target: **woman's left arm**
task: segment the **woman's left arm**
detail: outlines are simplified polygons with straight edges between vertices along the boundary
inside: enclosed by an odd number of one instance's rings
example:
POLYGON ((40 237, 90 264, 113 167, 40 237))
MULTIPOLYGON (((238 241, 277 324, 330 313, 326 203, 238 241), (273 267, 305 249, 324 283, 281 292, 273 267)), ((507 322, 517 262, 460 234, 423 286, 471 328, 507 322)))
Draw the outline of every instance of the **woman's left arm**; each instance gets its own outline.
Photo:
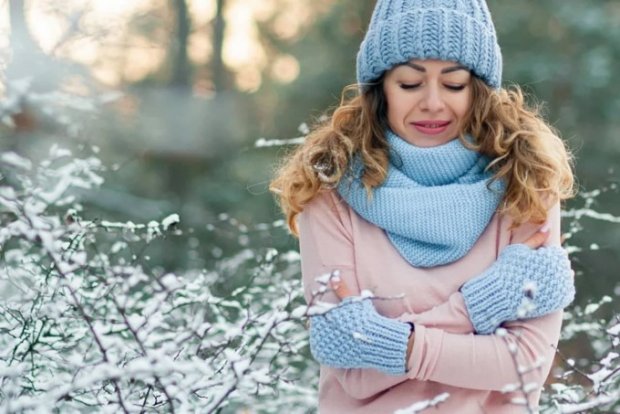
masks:
MULTIPOLYGON (((560 242, 560 208, 559 203, 549 210, 547 223, 549 227, 549 235, 542 245, 544 249, 538 252, 529 252, 525 249, 515 246, 511 247, 512 252, 503 252, 504 257, 512 254, 512 261, 521 261, 524 267, 534 268, 536 259, 542 267, 540 271, 532 273, 529 277, 539 288, 529 294, 528 303, 534 307, 527 315, 518 315, 514 305, 525 299, 526 295, 521 286, 507 290, 502 289, 494 294, 488 294, 491 289, 483 287, 485 284, 494 285, 499 277, 508 279, 508 285, 524 275, 518 275, 521 265, 511 274, 504 274, 510 270, 510 266, 499 267, 497 262, 483 274, 467 282, 459 291, 452 294, 447 301, 424 312, 414 315, 403 315, 404 319, 413 318, 428 327, 437 327, 455 333, 468 333, 473 332, 489 334, 505 322, 542 316, 563 308, 571 301, 574 294, 574 283, 569 262, 563 262, 565 253, 559 250, 560 242), (512 302, 513 310, 509 310, 506 302, 512 302), (546 266, 555 266, 555 272, 546 266), (547 260, 540 257, 546 254, 547 260)), ((531 247, 540 246, 538 226, 528 223, 516 228, 507 242, 511 244, 525 244, 531 247)), ((507 261, 505 257, 499 260, 507 261)))
MULTIPOLYGON (((542 384, 549 372, 555 353, 561 329, 563 311, 558 310, 537 318, 502 323, 505 330, 504 335, 475 335, 463 294, 456 291, 442 304, 422 313, 401 315, 401 320, 416 323, 415 340, 408 364, 408 376, 413 379, 433 381, 464 388, 501 390, 505 385, 522 381, 542 384), (538 367, 519 377, 517 367, 538 367)), ((560 217, 560 207, 557 203, 549 212, 550 234, 544 246, 561 246, 560 217)), ((538 226, 528 223, 514 230, 507 242, 511 244, 523 243, 538 231, 538 226)))
POLYGON ((420 323, 416 324, 415 340, 408 364, 408 378, 424 381, 433 381, 457 387, 472 389, 501 391, 508 385, 521 383, 526 384, 530 383, 543 384, 550 370, 559 338, 563 311, 558 311, 543 317, 524 321, 506 323, 504 334, 482 335, 449 333, 442 329, 426 327, 420 323), (520 376, 519 371, 525 371, 520 376))

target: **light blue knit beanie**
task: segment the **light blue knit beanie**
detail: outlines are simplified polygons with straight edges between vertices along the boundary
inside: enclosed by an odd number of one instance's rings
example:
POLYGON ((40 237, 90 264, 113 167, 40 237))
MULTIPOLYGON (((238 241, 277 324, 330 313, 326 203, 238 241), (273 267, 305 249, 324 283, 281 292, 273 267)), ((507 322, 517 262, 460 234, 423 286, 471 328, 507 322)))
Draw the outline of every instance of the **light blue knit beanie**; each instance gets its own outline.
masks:
POLYGON ((497 89, 501 86, 502 68, 502 57, 491 15, 485 0, 378 0, 375 7, 368 30, 357 57, 357 77, 364 90, 364 84, 377 80, 383 72, 390 69, 394 66, 415 59, 434 59, 455 61, 465 66, 490 86, 497 89))

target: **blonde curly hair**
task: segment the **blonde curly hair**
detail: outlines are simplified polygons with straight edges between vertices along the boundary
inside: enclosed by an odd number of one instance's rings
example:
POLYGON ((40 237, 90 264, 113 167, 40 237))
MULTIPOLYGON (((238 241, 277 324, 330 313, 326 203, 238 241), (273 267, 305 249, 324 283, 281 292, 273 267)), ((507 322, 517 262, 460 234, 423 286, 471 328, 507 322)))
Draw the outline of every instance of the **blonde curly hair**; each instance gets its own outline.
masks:
MULTIPOLYGON (((542 223, 546 220, 548 209, 554 204, 574 196, 574 179, 571 153, 556 131, 542 117, 540 107, 527 105, 522 89, 516 86, 506 89, 493 90, 477 77, 471 76, 473 102, 460 127, 460 140, 468 147, 490 157, 494 180, 505 180, 507 187, 498 212, 512 218, 514 228, 526 222, 542 223), (465 133, 471 134, 475 141, 471 144, 465 140, 465 133)), ((387 127, 387 105, 383 90, 383 83, 381 79, 368 87, 361 96, 357 85, 350 85, 343 91, 341 103, 327 120, 319 124, 306 138, 305 142, 283 161, 270 185, 270 190, 276 195, 292 234, 298 235, 296 217, 320 192, 333 188, 337 185, 354 154, 359 153, 365 165, 362 180, 369 194, 386 179, 388 160, 388 147, 384 133, 387 127)))

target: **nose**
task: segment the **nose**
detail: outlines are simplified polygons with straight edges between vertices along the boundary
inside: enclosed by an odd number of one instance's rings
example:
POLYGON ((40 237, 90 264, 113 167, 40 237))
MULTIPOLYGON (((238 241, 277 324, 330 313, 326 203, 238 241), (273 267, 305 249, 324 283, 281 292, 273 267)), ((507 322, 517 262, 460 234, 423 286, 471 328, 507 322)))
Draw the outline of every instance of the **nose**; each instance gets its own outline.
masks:
POLYGON ((445 103, 441 94, 439 86, 434 84, 429 84, 425 89, 425 94, 421 102, 422 109, 431 112, 438 112, 442 111, 445 107, 445 103))

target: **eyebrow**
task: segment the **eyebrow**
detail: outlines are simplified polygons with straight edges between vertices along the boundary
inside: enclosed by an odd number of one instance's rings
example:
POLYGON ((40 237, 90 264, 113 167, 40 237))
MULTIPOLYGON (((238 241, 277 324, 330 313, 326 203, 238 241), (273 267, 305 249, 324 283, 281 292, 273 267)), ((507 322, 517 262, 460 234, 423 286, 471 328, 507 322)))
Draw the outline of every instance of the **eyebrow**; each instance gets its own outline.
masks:
MULTIPOLYGON (((442 69, 441 72, 442 74, 454 72, 460 70, 465 70, 469 72, 469 68, 466 67, 462 65, 455 65, 457 66, 453 66, 442 69)), ((421 72, 426 72, 426 68, 423 67, 412 62, 406 62, 401 65, 412 67, 411 68, 421 72)))

